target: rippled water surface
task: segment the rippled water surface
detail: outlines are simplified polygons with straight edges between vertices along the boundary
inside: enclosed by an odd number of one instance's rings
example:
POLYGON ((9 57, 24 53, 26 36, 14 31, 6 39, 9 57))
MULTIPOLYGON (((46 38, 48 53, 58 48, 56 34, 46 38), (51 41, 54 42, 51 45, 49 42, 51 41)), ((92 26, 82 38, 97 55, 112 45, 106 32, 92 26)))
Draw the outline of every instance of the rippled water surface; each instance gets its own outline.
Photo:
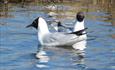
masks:
MULTIPOLYGON (((115 70, 115 6, 114 8, 115 1, 113 0, 104 0, 106 1, 101 0, 98 3, 98 0, 87 1, 83 0, 76 0, 74 3, 73 1, 60 3, 39 3, 39 2, 35 0, 36 1, 25 3, 27 2, 15 3, 11 3, 5 4, 1 2, 0 8, 0 70, 115 70), (51 21, 53 19, 48 18, 48 13, 51 12, 57 13, 57 14, 56 18, 62 22, 63 22, 63 24, 68 26, 72 24, 73 21, 74 23, 76 12, 81 11, 85 12, 86 17, 85 22, 85 26, 88 27, 88 31, 87 29, 88 35, 87 48, 83 51, 75 51, 74 49, 63 47, 46 47, 43 49, 45 52, 45 56, 43 56, 43 59, 38 59, 35 57, 36 53, 39 50, 37 49, 44 46, 39 46, 39 44, 37 38, 37 31, 33 28, 26 28, 27 25, 32 23, 34 19, 40 16, 44 17, 46 20, 50 20, 51 21), (56 9, 48 9, 45 7, 49 6, 52 6, 52 5, 56 6, 56 9), (83 55, 83 57, 81 56, 79 55, 83 55)), ((50 30, 54 30, 50 27, 49 26, 50 30)))

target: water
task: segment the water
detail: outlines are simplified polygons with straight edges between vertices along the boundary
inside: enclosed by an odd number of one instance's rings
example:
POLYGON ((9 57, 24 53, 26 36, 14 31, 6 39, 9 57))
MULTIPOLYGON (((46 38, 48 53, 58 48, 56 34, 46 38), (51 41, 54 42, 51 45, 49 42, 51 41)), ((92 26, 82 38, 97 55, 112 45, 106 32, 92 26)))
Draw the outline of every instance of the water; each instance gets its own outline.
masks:
POLYGON ((45 6, 50 4, 43 4, 43 5, 36 2, 26 3, 16 3, 18 4, 13 3, 5 4, 1 4, 0 17, 0 70, 115 70, 115 43, 115 17, 114 8, 113 6, 115 2, 111 0, 111 2, 105 1, 107 0, 98 2, 97 0, 87 1, 83 0, 85 1, 81 1, 62 3, 57 3, 54 5, 58 5, 58 10, 51 10, 45 9, 45 6), (37 52, 40 47, 37 38, 37 32, 35 29, 31 28, 26 28, 27 25, 32 23, 33 20, 39 16, 41 16, 48 20, 50 19, 48 18, 47 17, 47 13, 52 11, 53 12, 59 13, 57 14, 59 15, 55 17, 64 23, 63 24, 67 25, 71 25, 71 20, 73 23, 76 12, 81 11, 82 11, 86 12, 86 16, 85 23, 86 27, 88 27, 88 39, 87 48, 82 52, 83 56, 82 58, 79 54, 79 51, 76 51, 72 49, 64 47, 55 47, 43 48, 46 53, 43 58, 44 59, 38 59, 35 57, 37 52))

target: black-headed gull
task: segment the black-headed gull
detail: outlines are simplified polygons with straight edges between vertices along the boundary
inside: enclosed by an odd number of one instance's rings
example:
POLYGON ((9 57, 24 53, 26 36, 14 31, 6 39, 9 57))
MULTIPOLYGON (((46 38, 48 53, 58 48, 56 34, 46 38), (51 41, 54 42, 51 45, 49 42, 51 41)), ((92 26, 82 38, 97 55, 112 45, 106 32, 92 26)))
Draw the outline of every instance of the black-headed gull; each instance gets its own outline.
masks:
POLYGON ((27 27, 31 27, 30 26, 37 28, 35 29, 38 29, 38 39, 41 45, 46 46, 71 46, 75 49, 80 50, 84 50, 86 47, 86 40, 87 38, 84 25, 84 19, 85 17, 83 12, 78 12, 76 16, 76 18, 77 20, 75 25, 74 28, 73 32, 69 33, 54 32, 53 33, 49 31, 47 24, 45 20, 46 19, 41 18, 43 17, 38 17, 33 23, 27 26, 27 27))

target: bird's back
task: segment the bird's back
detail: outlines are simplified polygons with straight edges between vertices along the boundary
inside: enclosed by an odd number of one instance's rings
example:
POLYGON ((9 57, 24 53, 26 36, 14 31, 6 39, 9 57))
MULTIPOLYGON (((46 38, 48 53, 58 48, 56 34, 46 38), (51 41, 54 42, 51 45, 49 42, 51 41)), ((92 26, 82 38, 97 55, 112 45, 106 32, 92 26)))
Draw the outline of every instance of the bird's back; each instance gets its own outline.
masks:
POLYGON ((44 45, 55 46, 65 46, 63 45, 68 46, 72 46, 73 44, 78 42, 81 41, 79 36, 74 35, 74 34, 61 33, 55 32, 57 33, 51 33, 44 36, 43 41, 44 45))

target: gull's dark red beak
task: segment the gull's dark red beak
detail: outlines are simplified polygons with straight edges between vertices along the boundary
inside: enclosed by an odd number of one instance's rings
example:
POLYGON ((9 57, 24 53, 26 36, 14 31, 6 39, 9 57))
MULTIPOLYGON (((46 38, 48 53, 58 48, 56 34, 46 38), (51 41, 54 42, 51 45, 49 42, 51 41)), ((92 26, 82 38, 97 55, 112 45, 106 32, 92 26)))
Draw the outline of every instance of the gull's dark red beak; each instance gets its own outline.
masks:
POLYGON ((32 24, 26 26, 26 28, 31 27, 33 27, 37 29, 38 27, 38 23, 39 17, 35 19, 32 23, 32 24))
POLYGON ((31 24, 29 25, 27 25, 26 28, 34 26, 31 24))

